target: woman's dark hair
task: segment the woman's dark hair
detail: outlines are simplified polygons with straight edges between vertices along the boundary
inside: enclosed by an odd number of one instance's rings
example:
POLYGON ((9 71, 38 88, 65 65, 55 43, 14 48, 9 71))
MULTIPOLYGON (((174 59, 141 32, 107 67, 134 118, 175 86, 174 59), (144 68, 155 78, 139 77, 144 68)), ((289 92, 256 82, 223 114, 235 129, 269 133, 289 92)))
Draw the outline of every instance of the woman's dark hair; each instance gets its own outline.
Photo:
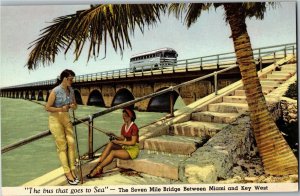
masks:
POLYGON ((69 77, 70 76, 75 77, 75 74, 72 70, 66 69, 65 70, 64 69, 58 78, 57 79, 56 85, 57 83, 57 85, 61 83, 65 77, 69 77))
POLYGON ((126 113, 130 118, 131 116, 131 121, 134 122, 136 118, 136 114, 135 114, 134 110, 133 110, 130 108, 124 108, 123 111, 123 113, 126 113))

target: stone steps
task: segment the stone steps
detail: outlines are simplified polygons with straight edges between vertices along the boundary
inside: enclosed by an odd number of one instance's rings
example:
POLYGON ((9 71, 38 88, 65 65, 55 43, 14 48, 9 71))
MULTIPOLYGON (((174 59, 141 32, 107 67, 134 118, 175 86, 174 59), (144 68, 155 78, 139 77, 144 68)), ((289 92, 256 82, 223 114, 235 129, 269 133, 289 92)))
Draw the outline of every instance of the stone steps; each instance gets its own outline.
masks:
POLYGON ((294 68, 290 68, 282 70, 280 72, 285 74, 289 74, 291 78, 294 74, 295 76, 296 71, 297 72, 296 68, 292 69, 294 68))
POLYGON ((192 121, 189 121, 185 122, 172 125, 170 128, 170 134, 179 135, 181 136, 196 137, 210 138, 227 126, 228 124, 217 123, 207 122, 192 121))
POLYGON ((261 78, 260 81, 276 81, 281 83, 287 80, 286 79, 285 77, 274 77, 272 78, 261 78))
POLYGON ((271 86, 278 87, 281 83, 279 81, 271 80, 260 80, 261 85, 264 86, 271 86))
POLYGON ((264 94, 267 94, 273 91, 273 90, 277 88, 277 86, 262 86, 262 90, 264 94))
POLYGON ((241 90, 243 89, 239 90, 235 90, 235 96, 245 96, 245 90, 241 90))
POLYGON ((203 145, 205 141, 206 140, 200 137, 190 137, 174 135, 175 136, 167 135, 163 135, 158 137, 152 138, 145 140, 144 145, 144 149, 146 150, 163 152, 170 153, 178 154, 189 155, 193 152, 199 147, 203 145))
POLYGON ((139 155, 137 159, 131 160, 124 160, 118 159, 117 162, 117 166, 121 168, 130 169, 155 176, 171 179, 176 180, 180 179, 179 178, 179 171, 180 163, 187 159, 189 157, 185 156, 177 155, 173 154, 165 155, 161 154, 157 155, 152 153, 148 153, 147 151, 143 150, 141 150, 139 155))
POLYGON ((269 75, 275 75, 285 77, 283 76, 287 76, 291 75, 287 72, 283 71, 274 71, 270 74, 266 74, 269 75))
POLYGON ((290 77, 292 76, 288 73, 284 74, 267 74, 267 78, 271 79, 281 77, 279 78, 284 78, 286 80, 290 77))
POLYGON ((218 123, 230 123, 234 121, 240 114, 236 113, 223 113, 215 112, 206 111, 202 112, 192 113, 192 115, 191 119, 197 121, 211 122, 218 123))
MULTIPOLYGON (((168 135, 162 135, 157 137, 145 139, 143 145, 144 149, 140 151, 138 158, 133 160, 117 160, 117 166, 121 168, 130 169, 151 175, 175 180, 179 180, 181 168, 185 160, 189 158, 191 154, 195 152, 200 147, 205 148, 204 144, 212 137, 238 118, 244 112, 248 111, 248 106, 245 94, 245 90, 241 89, 235 91, 233 96, 224 96, 221 103, 212 103, 207 106, 207 111, 193 112, 189 121, 184 122, 171 125, 169 129, 168 135)), ((264 94, 268 93, 279 86, 283 82, 290 77, 291 73, 295 70, 295 65, 290 65, 282 67, 281 71, 277 71, 270 74, 260 80, 264 94)))
POLYGON ((224 96, 223 98, 223 102, 236 103, 247 103, 246 96, 224 96))
POLYGON ((231 103, 224 102, 220 103, 210 104, 208 106, 208 111, 216 112, 229 113, 243 113, 247 111, 248 111, 248 104, 246 103, 231 103))
POLYGON ((281 71, 284 70, 292 70, 296 71, 296 66, 297 68, 296 64, 285 64, 280 67, 281 71))

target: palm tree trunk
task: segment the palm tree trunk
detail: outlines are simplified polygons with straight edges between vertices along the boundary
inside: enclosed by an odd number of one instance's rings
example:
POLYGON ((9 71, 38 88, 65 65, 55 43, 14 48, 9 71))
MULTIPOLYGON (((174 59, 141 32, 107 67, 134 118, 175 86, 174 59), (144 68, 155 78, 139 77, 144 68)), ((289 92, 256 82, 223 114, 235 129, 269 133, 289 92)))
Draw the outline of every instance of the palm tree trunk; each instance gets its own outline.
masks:
POLYGON ((264 97, 257 73, 252 50, 250 39, 246 28, 245 17, 244 13, 241 9, 240 4, 235 3, 224 4, 227 20, 231 28, 235 51, 244 86, 250 113, 251 124, 253 128, 255 137, 259 152, 263 162, 264 168, 266 174, 277 175, 298 174, 298 163, 296 158, 291 149, 281 134, 271 116, 267 108, 265 97, 264 97))

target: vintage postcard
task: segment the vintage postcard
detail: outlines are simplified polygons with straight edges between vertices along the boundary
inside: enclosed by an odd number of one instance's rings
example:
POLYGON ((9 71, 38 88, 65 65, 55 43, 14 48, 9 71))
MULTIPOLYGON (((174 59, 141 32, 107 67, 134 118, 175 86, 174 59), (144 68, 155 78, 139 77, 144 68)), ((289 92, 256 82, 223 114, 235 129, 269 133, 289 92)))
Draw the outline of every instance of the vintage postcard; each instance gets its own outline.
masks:
POLYGON ((1 104, 1 169, 2 195, 112 195, 151 194, 155 195, 176 194, 269 193, 293 194, 298 192, 299 149, 297 63, 298 46, 297 39, 297 1, 254 2, 246 1, 228 3, 224 1, 182 1, 177 3, 164 1, 139 2, 135 1, 1 1, 1 80, 0 84, 1 104))

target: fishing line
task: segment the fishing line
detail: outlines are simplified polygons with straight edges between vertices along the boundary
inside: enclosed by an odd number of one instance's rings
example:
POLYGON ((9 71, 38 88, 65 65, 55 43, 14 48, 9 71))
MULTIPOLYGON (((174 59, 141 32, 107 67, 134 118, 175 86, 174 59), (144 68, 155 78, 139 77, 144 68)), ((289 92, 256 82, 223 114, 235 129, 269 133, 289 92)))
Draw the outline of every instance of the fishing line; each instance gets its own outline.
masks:
POLYGON ((112 140, 116 139, 116 135, 115 137, 114 134, 107 132, 109 131, 104 131, 92 125, 81 120, 74 117, 74 119, 90 127, 95 129, 96 130, 101 132, 102 133, 106 134, 109 138, 111 140, 112 140))

